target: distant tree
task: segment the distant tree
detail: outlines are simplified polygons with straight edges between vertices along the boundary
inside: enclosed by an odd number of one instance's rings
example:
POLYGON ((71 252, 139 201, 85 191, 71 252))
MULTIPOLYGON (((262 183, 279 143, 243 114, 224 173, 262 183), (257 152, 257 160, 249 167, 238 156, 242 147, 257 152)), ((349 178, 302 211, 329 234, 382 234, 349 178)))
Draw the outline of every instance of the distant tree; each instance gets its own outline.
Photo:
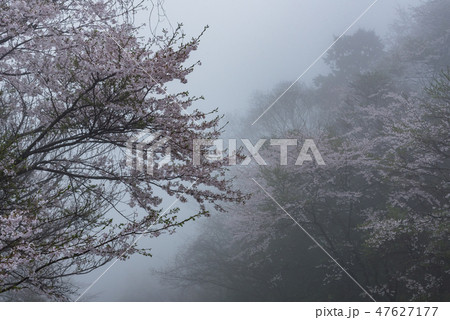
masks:
POLYGON ((341 102, 349 95, 349 84, 356 81, 363 74, 377 71, 378 66, 385 56, 384 45, 378 35, 373 31, 369 31, 362 29, 358 29, 353 35, 344 35, 326 54, 324 61, 329 67, 332 72, 327 75, 320 75, 315 78, 314 82, 318 88, 316 94, 318 103, 327 113, 323 112, 322 117, 328 114, 328 118, 335 119, 335 114, 340 112, 341 102))
POLYGON ((374 31, 369 31, 362 29, 358 29, 353 35, 344 35, 327 53, 324 60, 330 67, 335 75, 350 77, 371 70, 383 55, 384 51, 383 50, 384 46, 380 38, 376 35, 374 31))
POLYGON ((187 41, 179 26, 172 35, 165 31, 145 41, 138 34, 139 29, 133 25, 133 15, 142 8, 131 1, 102 0, 84 1, 13 0, 0 3, 0 190, 0 293, 24 290, 46 295, 54 299, 68 299, 73 289, 64 282, 70 276, 88 273, 116 258, 125 259, 135 253, 149 254, 147 250, 137 248, 134 240, 140 235, 157 236, 165 231, 171 231, 198 216, 207 215, 205 203, 219 201, 238 201, 242 199, 240 192, 232 190, 224 174, 223 162, 206 163, 197 167, 192 165, 192 144, 194 139, 216 138, 221 134, 218 128, 219 116, 212 117, 198 110, 186 111, 198 98, 189 96, 187 92, 167 93, 167 83, 176 80, 184 83, 196 64, 185 65, 192 51, 198 49, 199 37, 187 41), (142 130, 170 138, 165 146, 171 147, 172 161, 150 175, 126 165, 125 143, 142 130), (164 213, 161 207, 162 197, 158 189, 183 201, 193 198, 199 205, 198 213, 182 219, 177 217, 177 208, 170 208, 164 213))
POLYGON ((424 77, 425 75, 430 78, 445 70, 450 63, 450 54, 449 50, 450 46, 450 22, 448 18, 450 11, 450 3, 445 0, 431 0, 423 2, 421 5, 411 8, 406 20, 398 23, 396 39, 394 47, 398 58, 397 63, 401 65, 411 68, 410 73, 416 72, 415 77, 424 77))
POLYGON ((287 92, 283 93, 291 83, 285 82, 277 84, 270 92, 258 92, 253 94, 251 102, 251 111, 241 121, 243 128, 247 128, 247 130, 241 130, 240 134, 258 139, 268 134, 283 134, 287 131, 292 130, 306 130, 312 127, 309 123, 318 121, 317 116, 317 106, 315 101, 314 90, 301 83, 297 83, 290 88, 287 92), (253 125, 249 127, 266 109, 266 114, 262 117, 253 125))
POLYGON ((378 137, 378 144, 385 146, 385 151, 376 155, 380 180, 389 192, 385 207, 381 209, 369 208, 366 212, 368 216, 362 228, 370 232, 366 242, 369 248, 373 249, 377 257, 382 257, 386 262, 391 261, 390 272, 384 284, 376 286, 376 290, 395 299, 428 300, 448 300, 449 296, 450 277, 448 272, 450 251, 448 240, 450 236, 450 201, 448 192, 450 177, 450 138, 448 130, 450 123, 450 70, 446 70, 425 88, 426 94, 424 98, 396 96, 394 102, 386 108, 371 111, 384 123, 383 134, 378 137))

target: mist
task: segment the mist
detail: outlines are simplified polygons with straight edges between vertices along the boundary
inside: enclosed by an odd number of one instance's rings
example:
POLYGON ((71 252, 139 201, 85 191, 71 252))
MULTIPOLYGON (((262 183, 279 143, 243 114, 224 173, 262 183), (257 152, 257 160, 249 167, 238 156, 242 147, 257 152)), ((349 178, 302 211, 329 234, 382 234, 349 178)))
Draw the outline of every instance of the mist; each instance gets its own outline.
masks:
MULTIPOLYGON (((371 0, 261 1, 145 1, 146 9, 135 13, 134 26, 146 25, 137 32, 144 39, 175 32, 179 23, 186 41, 201 35, 198 46, 183 63, 194 66, 193 71, 165 83, 158 93, 167 97, 180 91, 191 97, 203 97, 185 108, 188 113, 196 109, 205 114, 192 122, 220 117, 205 130, 212 130, 223 143, 223 150, 213 151, 225 162, 210 172, 228 180, 230 189, 218 189, 227 196, 212 197, 216 181, 198 187, 204 199, 188 193, 185 201, 179 201, 179 194, 155 182, 150 196, 162 198, 152 209, 157 217, 165 217, 166 211, 188 221, 179 226, 160 228, 148 237, 140 230, 131 239, 139 249, 149 249, 150 256, 133 254, 123 261, 114 259, 82 274, 69 275, 66 282, 75 289, 67 296, 76 301, 444 301, 450 298, 450 281, 448 269, 449 222, 448 169, 449 25, 446 19, 450 6, 442 0, 415 0, 375 1, 371 0), (230 161, 232 144, 236 142, 237 160, 230 161)), ((123 196, 104 216, 108 218, 116 217, 118 212, 134 214, 134 207, 125 204, 130 196, 123 196)), ((31 289, 33 298, 12 295, 9 300, 49 300, 31 289)), ((199 149, 203 164, 211 160, 206 155, 210 149, 199 149)), ((174 132, 184 127, 181 123, 170 128, 174 132)), ((123 154, 115 148, 111 153, 118 157, 123 154)), ((133 198, 141 193, 130 188, 133 198)), ((142 74, 132 81, 138 82, 146 76, 142 74)), ((171 100, 166 100, 167 108, 173 108, 171 100)), ((143 210, 136 210, 136 217, 143 215, 143 210)), ((192 174, 186 169, 179 176, 192 174)), ((131 187, 136 183, 127 177, 131 187)))
MULTIPOLYGON (((209 27, 202 38, 199 50, 191 57, 192 61, 200 60, 202 64, 189 77, 187 86, 190 93, 206 98, 195 105, 205 111, 218 108, 220 114, 226 114, 229 122, 224 135, 230 137, 241 137, 248 132, 248 137, 253 129, 251 123, 256 119, 248 116, 255 93, 267 93, 282 82, 285 89, 300 76, 369 6, 373 1, 284 1, 277 3, 256 1, 236 2, 188 1, 164 1, 165 14, 157 30, 174 28, 180 21, 187 36, 197 36, 207 24, 209 27)), ((190 301, 190 290, 172 283, 167 284, 156 271, 163 271, 172 266, 177 255, 186 249, 186 243, 194 242, 209 218, 203 218, 181 228, 173 235, 163 235, 157 238, 139 240, 139 246, 151 248, 152 258, 133 257, 128 261, 115 264, 88 293, 88 300, 99 301, 190 301)), ((372 30, 389 46, 395 22, 400 18, 398 14, 421 1, 379 1, 346 32, 349 36, 359 29, 372 30)), ((314 78, 321 74, 327 75, 331 70, 321 58, 305 73, 300 82, 311 86, 314 78)), ((81 289, 102 273, 101 269, 76 281, 81 289)), ((148 23, 149 18, 155 20, 155 13, 142 12, 135 23, 148 23)), ((182 210, 194 211, 196 206, 182 205, 182 210)), ((310 242, 298 229, 300 241, 310 242)), ((273 101, 268 100, 261 107, 267 108, 273 101)))

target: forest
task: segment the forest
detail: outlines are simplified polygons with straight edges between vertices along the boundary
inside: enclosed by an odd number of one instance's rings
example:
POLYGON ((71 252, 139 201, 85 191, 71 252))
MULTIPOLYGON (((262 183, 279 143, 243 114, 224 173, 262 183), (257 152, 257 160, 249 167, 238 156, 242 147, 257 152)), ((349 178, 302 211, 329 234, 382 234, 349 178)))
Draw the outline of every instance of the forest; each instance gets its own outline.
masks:
POLYGON ((313 81, 286 81, 253 95, 248 108, 232 114, 213 107, 208 111, 195 107, 205 98, 170 87, 175 81, 182 88, 201 63, 193 59, 208 27, 191 39, 184 33, 182 24, 144 38, 134 19, 143 2, 131 0, 28 0, 12 0, 0 3, 0 301, 76 301, 86 292, 74 285, 74 279, 139 255, 153 259, 151 250, 138 245, 139 239, 171 235, 187 224, 197 224, 198 232, 178 250, 177 256, 164 267, 151 271, 161 284, 176 291, 167 301, 450 301, 450 1, 428 0, 399 14, 388 38, 381 37, 373 30, 359 27, 336 39, 323 58, 327 71, 314 77, 313 81), (198 147, 197 141, 237 139, 238 143, 233 165, 226 156, 211 160, 211 146, 198 147), (284 146, 287 158, 280 162, 280 144, 266 143, 251 151, 259 139, 298 141, 284 146), (146 161, 145 165, 130 160, 130 154, 146 161), (183 203, 196 207, 194 213, 183 209, 183 203), (265 163, 255 161, 256 150, 265 163), (201 163, 196 156, 195 150, 202 151, 201 163))
POLYGON ((252 196, 245 205, 230 205, 227 213, 215 215, 203 223, 200 234, 182 249, 172 265, 156 272, 162 279, 183 290, 178 299, 216 301, 371 301, 447 301, 450 297, 449 177, 450 113, 450 3, 446 1, 428 1, 398 20, 390 41, 384 41, 371 30, 360 29, 350 35, 346 35, 329 50, 324 59, 330 70, 329 74, 316 76, 312 84, 298 82, 277 101, 270 110, 253 125, 249 125, 289 86, 289 82, 281 83, 270 92, 255 94, 251 108, 242 119, 230 117, 231 136, 274 139, 281 138, 302 140, 313 138, 327 165, 321 167, 315 160, 299 166, 294 164, 299 151, 288 153, 287 165, 279 165, 280 149, 261 148, 260 154, 271 162, 266 166, 253 165, 232 167, 230 174, 238 188, 251 192, 252 196))

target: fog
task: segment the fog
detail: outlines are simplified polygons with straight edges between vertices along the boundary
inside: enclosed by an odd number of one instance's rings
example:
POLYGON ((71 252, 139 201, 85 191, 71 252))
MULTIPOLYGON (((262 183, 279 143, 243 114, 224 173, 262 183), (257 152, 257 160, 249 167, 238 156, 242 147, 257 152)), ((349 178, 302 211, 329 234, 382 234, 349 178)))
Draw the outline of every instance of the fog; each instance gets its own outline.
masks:
POLYGON ((11 0, 0 6, 0 259, 0 301, 329 301, 448 301, 450 297, 449 247, 450 115, 450 2, 446 0, 298 0, 273 1, 89 0, 27 1, 11 0))
MULTIPOLYGON (((173 27, 178 22, 183 22, 183 28, 188 36, 197 36, 207 24, 209 28, 202 39, 200 47, 193 57, 193 60, 201 60, 202 64, 189 78, 189 89, 194 95, 204 95, 206 99, 201 106, 209 111, 211 107, 219 107, 222 112, 236 112, 244 110, 248 107, 250 97, 254 91, 268 91, 281 81, 295 81, 330 45, 336 36, 341 35, 374 1, 282 1, 276 4, 266 1, 234 1, 214 1, 164 1, 164 8, 173 27)), ((397 10, 410 6, 420 1, 394 0, 396 1, 379 1, 348 31, 350 34, 360 28, 374 30, 382 37, 389 37, 391 25, 395 20, 397 10)), ((306 82, 310 81, 318 74, 327 72, 327 68, 321 60, 301 78, 306 82)))
MULTIPOLYGON (((199 35, 205 26, 209 26, 201 40, 199 48, 191 57, 192 61, 201 60, 202 64, 188 77, 188 84, 182 87, 176 84, 170 89, 187 88, 191 94, 205 97, 205 101, 200 101, 194 106, 207 111, 218 107, 219 113, 233 115, 229 128, 241 125, 240 119, 245 113, 255 92, 268 92, 281 82, 288 84, 296 79, 327 49, 337 36, 341 35, 374 1, 349 0, 283 1, 276 3, 272 1, 182 1, 166 0, 163 5, 166 14, 158 28, 170 29, 182 22, 185 33, 190 37, 199 35)), ((102 274, 101 279, 84 295, 83 300, 94 301, 165 301, 189 299, 179 292, 182 288, 167 285, 152 271, 162 270, 171 265, 184 244, 194 241, 196 235, 203 230, 199 227, 207 217, 180 227, 174 235, 163 235, 157 238, 139 239, 139 247, 150 247, 153 258, 135 256, 124 262, 118 262, 103 275, 109 265, 95 271, 88 275, 75 278, 74 282, 80 287, 80 293, 102 274)), ((398 11, 419 2, 407 0, 386 1, 380 0, 348 30, 347 34, 352 34, 358 29, 374 30, 381 38, 388 40, 392 31, 392 25, 398 17, 398 11)), ((309 83, 319 74, 328 74, 330 71, 321 58, 302 78, 300 82, 309 83)), ((136 23, 148 23, 148 18, 155 20, 156 16, 148 11, 139 13, 136 23)), ((181 205, 182 211, 194 212, 195 205, 181 205)), ((165 203, 169 206, 173 199, 168 198, 165 203)), ((233 136, 233 131, 227 131, 226 135, 233 136)), ((248 125, 251 131, 251 121, 248 125)))

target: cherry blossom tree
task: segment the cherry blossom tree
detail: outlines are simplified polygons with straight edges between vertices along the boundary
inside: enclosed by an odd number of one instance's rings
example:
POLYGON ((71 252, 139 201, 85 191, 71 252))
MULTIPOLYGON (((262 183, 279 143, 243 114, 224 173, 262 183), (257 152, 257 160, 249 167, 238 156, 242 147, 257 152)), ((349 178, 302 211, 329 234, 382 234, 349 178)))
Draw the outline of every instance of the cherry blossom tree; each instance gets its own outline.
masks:
POLYGON ((450 122, 449 112, 450 74, 448 69, 426 87, 424 98, 395 95, 393 103, 384 109, 372 110, 372 114, 384 122, 384 134, 379 137, 379 144, 389 146, 388 150, 380 154, 377 169, 380 179, 389 191, 385 208, 380 210, 373 208, 368 209, 366 221, 361 228, 370 232, 366 244, 373 249, 377 256, 392 260, 392 256, 403 263, 397 265, 383 286, 378 286, 376 290, 383 291, 387 296, 399 294, 392 287, 404 287, 405 295, 415 300, 444 299, 448 293, 449 274, 448 265, 448 242, 450 229, 448 184, 449 180, 449 148, 448 129, 450 122))
POLYGON ((143 27, 135 27, 133 18, 142 7, 132 1, 104 0, 29 0, 13 0, 0 3, 0 191, 0 293, 25 290, 47 295, 53 299, 69 299, 72 289, 64 280, 71 276, 88 273, 116 258, 125 259, 135 253, 150 255, 148 250, 138 248, 135 241, 140 235, 157 236, 165 231, 172 232, 189 220, 208 214, 205 203, 213 203, 218 211, 223 209, 217 202, 242 201, 243 195, 233 189, 225 174, 224 162, 218 161, 192 166, 192 144, 194 139, 213 139, 220 135, 219 116, 190 108, 200 97, 190 96, 188 92, 167 93, 167 84, 174 81, 187 82, 187 77, 198 63, 188 64, 189 55, 198 48, 200 37, 186 39, 180 26, 172 33, 165 31, 148 39, 138 36, 143 27), (126 142, 143 130, 169 138, 165 146, 171 149, 171 161, 149 175, 126 164, 126 142), (180 218, 176 206, 163 211, 159 189, 183 202, 191 199, 199 204, 198 213, 180 218))

